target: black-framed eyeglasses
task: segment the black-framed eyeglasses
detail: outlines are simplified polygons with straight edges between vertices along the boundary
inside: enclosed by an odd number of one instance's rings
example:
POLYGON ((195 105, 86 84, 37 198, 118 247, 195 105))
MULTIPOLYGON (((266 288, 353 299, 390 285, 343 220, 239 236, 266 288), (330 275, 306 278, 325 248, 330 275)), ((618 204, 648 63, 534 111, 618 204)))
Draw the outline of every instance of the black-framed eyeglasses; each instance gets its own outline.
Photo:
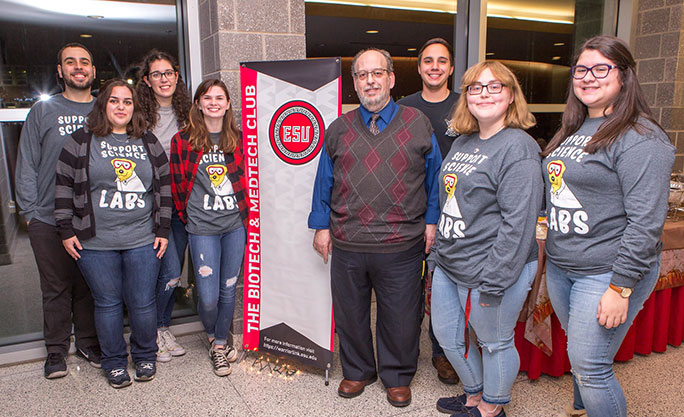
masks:
POLYGON ((156 71, 149 73, 149 77, 154 80, 160 80, 162 76, 166 77, 168 79, 172 79, 176 76, 176 72, 173 70, 167 70, 163 72, 157 71, 156 71))
POLYGON ((571 74, 574 79, 584 79, 589 72, 597 79, 602 79, 607 77, 611 69, 619 68, 617 66, 608 64, 596 64, 595 66, 589 67, 582 65, 575 65, 571 67, 571 74))
POLYGON ((503 89, 506 85, 500 82, 491 82, 488 84, 474 84, 467 86, 467 91, 469 95, 477 95, 481 94, 484 89, 486 88, 489 94, 497 94, 501 93, 503 89))
POLYGON ((383 78, 387 73, 388 75, 390 71, 387 69, 381 68, 377 68, 370 71, 359 71, 354 73, 354 77, 358 79, 359 80, 363 81, 367 79, 369 74, 370 74, 375 78, 383 78))

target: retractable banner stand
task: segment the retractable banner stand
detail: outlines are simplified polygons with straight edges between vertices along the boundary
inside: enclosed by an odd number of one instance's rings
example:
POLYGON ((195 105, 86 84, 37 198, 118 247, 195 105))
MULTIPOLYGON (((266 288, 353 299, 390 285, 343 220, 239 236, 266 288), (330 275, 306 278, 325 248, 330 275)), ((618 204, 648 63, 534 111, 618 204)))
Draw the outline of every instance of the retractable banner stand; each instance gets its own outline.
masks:
POLYGON ((340 60, 335 58, 307 60, 241 63, 242 131, 250 211, 244 272, 243 333, 243 349, 263 351, 294 359, 305 364, 326 368, 331 368, 334 336, 329 267, 312 248, 313 234, 307 225, 315 176, 326 128, 341 114, 340 92, 341 88, 340 60))

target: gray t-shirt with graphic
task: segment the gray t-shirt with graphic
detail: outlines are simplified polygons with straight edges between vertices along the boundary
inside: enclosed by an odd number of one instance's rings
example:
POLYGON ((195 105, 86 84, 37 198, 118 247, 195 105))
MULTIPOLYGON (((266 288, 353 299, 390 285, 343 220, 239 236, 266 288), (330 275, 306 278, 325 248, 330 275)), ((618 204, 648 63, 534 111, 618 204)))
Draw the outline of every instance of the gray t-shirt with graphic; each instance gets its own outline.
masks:
POLYGON ((504 291, 516 282, 525 264, 536 259, 538 250, 535 238, 535 227, 542 200, 543 180, 537 171, 540 167, 539 147, 533 139, 520 129, 506 128, 486 140, 481 140, 478 133, 461 136, 455 140, 442 164, 439 184, 441 215, 437 226, 436 241, 430 256, 452 281, 467 288, 478 288, 480 292, 480 302, 497 305, 500 301, 504 291))
POLYGON ((201 235, 215 235, 229 232, 243 226, 232 184, 228 175, 223 152, 218 149, 219 133, 212 133, 211 138, 215 145, 212 151, 204 153, 200 162, 186 209, 187 219, 186 232, 201 235))
POLYGON ((153 211, 153 170, 144 145, 141 139, 134 139, 125 134, 111 134, 104 138, 93 136, 90 145, 89 179, 96 230, 96 236, 81 243, 85 249, 96 250, 122 250, 140 247, 154 242, 152 211, 153 211))
POLYGON ((158 109, 158 121, 152 132, 157 138, 164 149, 168 159, 170 160, 170 149, 172 138, 179 130, 176 118, 172 106, 164 107, 160 106, 158 109))
POLYGON ((20 212, 26 220, 37 219, 48 224, 55 225, 54 208, 56 165, 64 143, 65 138, 86 124, 86 116, 92 109, 94 100, 88 103, 73 102, 67 99, 62 95, 58 94, 45 101, 40 101, 34 104, 26 119, 21 133, 16 170, 16 197, 20 212))
POLYGON ((566 138, 542 163, 542 170, 546 183, 548 231, 546 246, 547 259, 563 269, 581 275, 592 275, 613 272, 612 284, 632 288, 653 265, 660 251, 659 241, 666 215, 669 189, 669 179, 674 160, 674 148, 666 134, 658 127, 644 119, 639 121, 643 126, 641 132, 633 128, 607 148, 591 154, 584 153, 584 148, 606 118, 587 118, 578 131, 566 138))

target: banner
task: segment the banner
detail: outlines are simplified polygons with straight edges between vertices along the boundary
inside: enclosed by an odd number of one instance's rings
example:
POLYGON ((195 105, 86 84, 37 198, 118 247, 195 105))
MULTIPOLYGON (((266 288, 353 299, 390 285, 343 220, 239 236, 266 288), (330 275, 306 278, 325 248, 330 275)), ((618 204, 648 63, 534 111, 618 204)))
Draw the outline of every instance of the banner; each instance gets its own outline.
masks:
POLYGON ((244 271, 243 326, 243 349, 264 351, 323 368, 331 367, 334 342, 334 329, 329 268, 312 248, 313 233, 307 226, 314 180, 326 128, 341 114, 341 89, 340 60, 335 58, 307 60, 241 63, 242 125, 250 213, 244 271))

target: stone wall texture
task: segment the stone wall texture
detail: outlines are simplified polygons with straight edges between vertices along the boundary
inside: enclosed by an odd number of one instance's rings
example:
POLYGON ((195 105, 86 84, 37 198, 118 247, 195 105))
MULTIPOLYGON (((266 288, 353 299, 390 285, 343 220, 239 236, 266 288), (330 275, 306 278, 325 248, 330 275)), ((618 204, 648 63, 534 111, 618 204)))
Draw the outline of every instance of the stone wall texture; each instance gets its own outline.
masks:
POLYGON ((637 6, 638 11, 636 23, 632 33, 632 51, 637 62, 637 74, 655 118, 660 122, 677 148, 674 172, 684 171, 684 29, 682 11, 684 0, 639 0, 637 6))
MULTIPOLYGON (((240 62, 306 59, 305 26, 305 0, 199 0, 199 10, 203 79, 219 78, 227 84, 231 98, 231 105, 239 126, 241 118, 240 75, 240 62)), ((242 334, 242 319, 243 277, 241 272, 240 280, 236 292, 236 300, 233 328, 233 333, 242 334)))

